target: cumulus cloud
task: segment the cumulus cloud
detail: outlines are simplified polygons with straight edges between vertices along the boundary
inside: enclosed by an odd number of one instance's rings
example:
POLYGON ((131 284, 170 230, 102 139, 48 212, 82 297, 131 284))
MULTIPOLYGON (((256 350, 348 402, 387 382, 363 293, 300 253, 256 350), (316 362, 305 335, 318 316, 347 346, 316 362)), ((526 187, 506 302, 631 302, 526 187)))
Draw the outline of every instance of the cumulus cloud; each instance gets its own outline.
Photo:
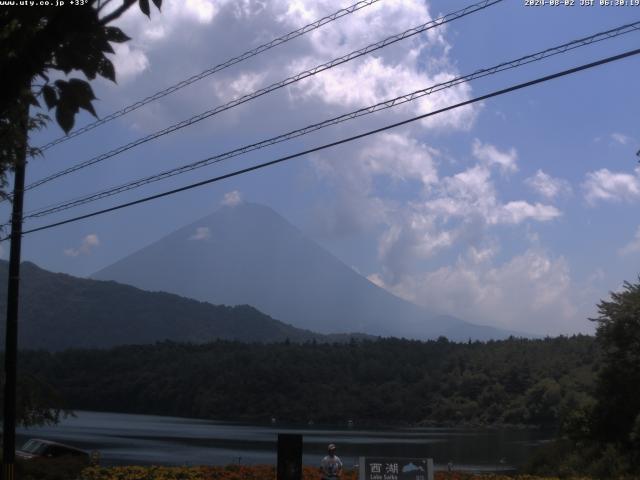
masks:
MULTIPOLYGON (((529 220, 541 222, 550 221, 560 216, 561 212, 555 207, 538 203, 532 204, 521 200, 501 203, 491 179, 489 170, 481 166, 476 166, 442 180, 440 189, 423 199, 411 202, 402 209, 387 218, 387 229, 380 238, 378 253, 385 272, 393 279, 400 278, 417 259, 426 259, 463 241, 472 244, 482 241, 488 228, 499 225, 517 225, 529 220)), ((476 250, 476 261, 484 257, 489 258, 493 252, 487 251, 483 254, 476 250)))
POLYGON ((231 2, 224 0, 165 0, 162 5, 162 13, 153 12, 150 19, 140 14, 139 9, 135 8, 129 9, 123 17, 116 22, 128 31, 132 32, 135 36, 129 35, 137 41, 145 41, 149 44, 163 40, 187 24, 204 25, 211 24, 224 5, 231 2))
POLYGON ((205 24, 210 24, 219 10, 218 3, 221 3, 214 0, 184 0, 180 2, 180 11, 186 16, 190 17, 199 22, 205 24))
POLYGON ((427 259, 462 242, 473 245, 483 240, 487 229, 500 225, 520 225, 527 221, 548 222, 561 216, 561 211, 553 206, 537 202, 531 203, 521 199, 501 201, 493 178, 497 172, 513 172, 516 168, 517 153, 513 148, 502 150, 493 145, 476 140, 471 145, 472 152, 478 163, 448 176, 441 176, 438 171, 439 151, 419 142, 406 131, 402 133, 384 134, 369 141, 367 145, 353 152, 353 157, 346 163, 343 155, 333 157, 321 156, 314 163, 318 174, 332 183, 339 191, 339 205, 332 209, 334 219, 339 218, 343 225, 382 226, 378 239, 378 256, 385 274, 394 279, 399 278, 417 260, 427 259))
MULTIPOLYGON (((333 0, 275 0, 267 2, 256 0, 166 0, 161 14, 154 11, 150 21, 134 7, 117 23, 133 40, 126 44, 130 54, 117 55, 123 63, 117 70, 122 79, 135 78, 137 82, 127 82, 127 91, 108 85, 109 96, 128 103, 149 95, 149 85, 166 86, 203 71, 232 57, 336 11, 340 5, 333 0), (224 44, 227 48, 210 48, 224 44)), ((264 131, 264 116, 283 109, 288 113, 269 126, 279 127, 288 123, 299 127, 337 114, 448 80, 459 75, 455 62, 450 60, 446 24, 317 75, 280 91, 271 93, 248 105, 224 113, 225 121, 215 126, 217 133, 230 133, 235 125, 242 123, 244 137, 256 130, 264 131)), ((432 19, 428 3, 421 0, 386 0, 371 5, 277 48, 208 77, 163 100, 164 109, 155 112, 153 121, 143 117, 147 108, 134 112, 124 120, 155 130, 176 122, 237 97, 281 80, 288 76, 432 19)), ((461 84, 386 111, 385 119, 422 113, 471 98, 470 84, 461 84)), ((469 106, 423 121, 422 126, 467 130, 472 126, 480 106, 469 106)), ((210 133, 213 119, 190 128, 189 132, 210 133)))
POLYGON ((211 237, 211 233, 209 228, 207 227, 197 227, 195 233, 189 237, 189 240, 199 241, 208 239, 211 237))
POLYGON ((364 176, 370 181, 373 176, 385 175, 395 180, 403 182, 415 180, 425 187, 434 184, 438 181, 437 171, 434 160, 434 156, 437 152, 407 135, 398 133, 383 133, 371 144, 360 150, 359 158, 364 171, 369 174, 364 176))
MULTIPOLYGON (((438 28, 408 40, 400 47, 395 46, 387 47, 363 58, 352 61, 307 79, 292 88, 292 99, 299 101, 319 100, 324 103, 333 106, 356 108, 370 105, 452 79, 457 73, 448 60, 449 45, 444 38, 444 28, 438 28)), ((309 52, 291 61, 288 68, 289 74, 294 74, 389 36, 393 33, 399 33, 432 19, 426 2, 419 0, 399 0, 380 2, 334 24, 329 28, 316 30, 309 37, 309 52)), ((462 84, 406 104, 393 110, 405 113, 422 114, 470 98, 471 88, 466 84, 462 84)), ((430 127, 469 128, 475 119, 476 108, 462 108, 422 121, 430 127)), ((293 10, 289 13, 303 12, 304 20, 293 14, 286 18, 298 25, 311 16, 331 10, 333 2, 325 1, 305 2, 305 9, 293 10)))
POLYGON ((243 201, 241 192, 235 190, 225 194, 221 204, 227 206, 234 206, 239 205, 243 201))
POLYGON ((495 243, 494 245, 482 247, 470 246, 468 250, 467 255, 468 259, 474 264, 478 264, 486 262, 490 260, 495 256, 499 249, 499 248, 495 243))
POLYGON ((585 197, 588 203, 593 205, 601 201, 625 201, 630 202, 640 199, 640 167, 637 167, 633 174, 617 172, 612 172, 606 168, 587 173, 583 186, 585 197))
POLYGON ((529 177, 525 180, 525 184, 538 194, 543 197, 550 200, 564 194, 570 194, 572 190, 570 183, 567 181, 559 178, 555 178, 539 169, 538 169, 534 176, 529 177))
POLYGON ((615 142, 621 145, 626 145, 632 141, 631 137, 621 133, 612 133, 611 135, 611 139, 615 142))
POLYGON ((631 241, 619 250, 619 255, 626 255, 640 253, 640 227, 638 227, 634 237, 631 241))
POLYGON ((133 47, 127 43, 114 44, 115 55, 111 58, 117 74, 117 82, 126 82, 134 78, 146 70, 149 66, 149 60, 145 53, 140 49, 133 47))
POLYGON ((89 255, 93 249, 100 245, 99 237, 95 234, 88 234, 83 238, 79 247, 77 248, 68 248, 63 251, 66 256, 75 257, 82 255, 89 255))
POLYGON ((512 201, 501 206, 497 211, 495 216, 491 219, 493 223, 518 224, 522 223, 525 219, 530 219, 542 222, 550 221, 560 216, 561 212, 554 206, 537 203, 533 204, 523 201, 512 201))
POLYGON ((483 144, 480 140, 475 139, 472 146, 472 154, 485 165, 489 167, 494 166, 498 166, 503 172, 508 173, 517 171, 517 153, 514 147, 506 151, 501 151, 493 145, 489 144, 483 144))
MULTIPOLYGON (((513 224, 519 224, 528 219, 539 221, 548 221, 560 216, 561 212, 554 206, 537 203, 531 204, 522 200, 501 203, 493 181, 491 170, 483 165, 476 165, 450 177, 443 178, 440 191, 435 199, 424 202, 424 208, 446 221, 452 218, 467 218, 471 217, 480 218, 486 225, 513 224)), ((503 164, 499 163, 500 168, 503 168, 503 164)))
POLYGON ((425 144, 419 142, 406 132, 381 134, 368 140, 362 147, 352 146, 346 150, 347 154, 315 156, 313 163, 318 178, 334 187, 337 191, 335 204, 325 204, 317 212, 321 223, 333 234, 353 233, 386 222, 389 213, 396 210, 399 206, 389 198, 393 193, 404 192, 414 189, 419 192, 430 188, 438 181, 436 161, 437 151, 425 144))
POLYGON ((238 75, 235 79, 230 82, 214 82, 214 88, 218 98, 223 99, 237 98, 249 94, 258 89, 259 86, 263 83, 267 73, 253 72, 246 72, 238 75))
MULTIPOLYGON (((129 82, 127 91, 118 88, 117 99, 149 96, 148 85, 166 86, 207 69, 245 51, 335 11, 339 5, 333 0, 275 0, 267 2, 256 0, 166 0, 162 13, 154 13, 150 21, 133 7, 118 23, 134 40, 125 45, 138 55, 122 55, 121 78, 136 78, 137 82, 129 82), (211 45, 228 45, 230 48, 211 48, 211 45)), ((361 107, 449 80, 459 75, 455 62, 450 60, 446 24, 314 76, 280 91, 271 93, 244 106, 225 113, 225 121, 215 127, 217 133, 230 133, 235 125, 242 123, 244 138, 254 131, 264 132, 264 115, 272 115, 274 108, 287 113, 269 126, 277 127, 289 124, 299 127, 361 107)), ((207 108, 211 108, 354 50, 433 19, 427 2, 420 0, 386 0, 371 5, 277 48, 208 77, 163 100, 164 108, 154 112, 153 119, 144 117, 147 108, 132 113, 127 120, 154 130, 182 120, 207 108)), ((385 119, 423 113, 471 98, 471 85, 465 83, 385 111, 385 119)), ((422 121, 421 126, 450 130, 468 129, 473 125, 481 106, 468 106, 422 121)), ((210 133, 213 119, 190 128, 189 132, 210 133)), ((360 127, 369 121, 363 118, 358 122, 360 127)), ((109 86, 111 95, 116 95, 114 87, 109 86)), ((345 123, 342 131, 353 129, 345 123)))
POLYGON ((588 325, 580 328, 578 323, 583 321, 572 298, 572 286, 568 262, 562 257, 553 258, 543 251, 536 249, 530 249, 499 265, 491 261, 492 253, 486 252, 478 262, 478 252, 471 252, 466 257, 461 256, 455 264, 424 273, 405 275, 395 283, 385 283, 381 275, 373 277, 388 289, 407 300, 475 322, 508 329, 539 334, 554 334, 570 332, 580 329, 584 331, 588 325))
POLYGON ((461 234, 460 229, 445 229, 438 226, 433 216, 414 210, 404 212, 398 211, 389 219, 387 228, 380 237, 378 243, 378 255, 386 275, 394 281, 407 271, 415 261, 429 259, 439 252, 452 246, 461 234))
POLYGON ((381 275, 377 273, 375 273, 366 277, 370 282, 379 287, 384 288, 386 287, 381 275))

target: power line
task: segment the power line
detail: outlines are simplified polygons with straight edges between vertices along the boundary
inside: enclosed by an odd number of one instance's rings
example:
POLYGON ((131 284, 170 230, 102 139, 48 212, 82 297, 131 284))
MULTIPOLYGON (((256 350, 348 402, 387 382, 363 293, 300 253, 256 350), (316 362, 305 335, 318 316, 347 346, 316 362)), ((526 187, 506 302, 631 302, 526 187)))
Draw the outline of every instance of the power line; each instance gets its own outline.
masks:
POLYGON ((24 218, 36 218, 45 216, 108 197, 209 165, 221 162, 228 159, 299 137, 318 130, 363 116, 394 107, 460 84, 525 65, 584 46, 612 38, 631 32, 640 31, 640 21, 638 21, 572 41, 487 68, 444 82, 400 96, 345 114, 252 144, 243 146, 214 156, 139 179, 92 194, 40 208, 27 213, 24 218))
POLYGON ((46 144, 38 148, 43 151, 89 131, 136 110, 147 104, 171 94, 189 85, 227 68, 301 36, 345 16, 376 3, 381 0, 364 0, 339 10, 331 14, 255 48, 188 78, 108 115, 70 133, 46 144))
MULTIPOLYGON (((603 59, 512 86, 424 114, 363 133, 273 160, 188 185, 107 208, 28 230, 24 231, 23 235, 48 229, 100 215, 185 191, 205 185, 281 163, 296 158, 376 134, 432 116, 518 90, 619 60, 639 54, 640 49, 635 49, 618 55, 607 57, 603 59)), ((10 237, 3 237, 0 241, 6 240, 10 237)))
POLYGON ((478 3, 471 5, 390 37, 305 71, 261 89, 187 119, 124 145, 41 179, 26 186, 24 190, 29 190, 58 178, 112 157, 145 143, 165 135, 189 126, 217 114, 235 107, 266 94, 362 56, 423 32, 487 8, 505 0, 484 0, 478 3))

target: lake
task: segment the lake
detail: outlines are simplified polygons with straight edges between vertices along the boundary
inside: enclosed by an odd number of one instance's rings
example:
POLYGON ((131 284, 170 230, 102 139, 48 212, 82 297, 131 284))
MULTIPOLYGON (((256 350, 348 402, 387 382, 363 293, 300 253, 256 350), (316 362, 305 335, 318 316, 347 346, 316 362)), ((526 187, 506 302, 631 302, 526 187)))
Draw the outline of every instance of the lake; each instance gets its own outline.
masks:
POLYGON ((351 468, 360 456, 433 458, 437 468, 445 468, 448 462, 452 462, 456 470, 479 471, 496 471, 512 469, 523 463, 537 446, 551 438, 551 433, 532 429, 413 428, 388 428, 380 429, 352 427, 298 426, 274 424, 270 425, 253 425, 172 417, 77 411, 76 416, 63 419, 58 425, 17 430, 18 445, 30 438, 44 438, 70 444, 88 450, 100 450, 104 465, 123 464, 214 465, 234 463, 249 464, 276 464, 277 433, 302 433, 304 440, 303 464, 316 465, 325 453, 327 443, 336 443, 339 455, 347 468, 351 468))

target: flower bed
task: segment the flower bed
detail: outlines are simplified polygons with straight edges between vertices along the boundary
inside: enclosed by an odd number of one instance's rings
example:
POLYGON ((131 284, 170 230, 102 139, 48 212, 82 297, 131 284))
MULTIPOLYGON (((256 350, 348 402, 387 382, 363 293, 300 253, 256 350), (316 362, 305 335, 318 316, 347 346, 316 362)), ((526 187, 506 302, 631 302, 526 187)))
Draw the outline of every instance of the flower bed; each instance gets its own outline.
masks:
MULTIPOLYGON (((266 465, 256 466, 241 466, 231 465, 223 467, 210 466, 190 467, 131 466, 121 467, 91 467, 84 470, 81 475, 79 480, 274 480, 276 476, 275 467, 266 465)), ((542 477, 523 475, 512 477, 504 475, 492 474, 476 475, 456 472, 435 472, 435 480, 560 480, 554 477, 542 477)), ((320 480, 320 474, 317 468, 309 467, 303 467, 303 480, 320 480)), ((350 470, 343 473, 342 480, 357 480, 357 471, 350 470)), ((574 478, 569 480, 590 480, 585 477, 581 478, 574 478)))

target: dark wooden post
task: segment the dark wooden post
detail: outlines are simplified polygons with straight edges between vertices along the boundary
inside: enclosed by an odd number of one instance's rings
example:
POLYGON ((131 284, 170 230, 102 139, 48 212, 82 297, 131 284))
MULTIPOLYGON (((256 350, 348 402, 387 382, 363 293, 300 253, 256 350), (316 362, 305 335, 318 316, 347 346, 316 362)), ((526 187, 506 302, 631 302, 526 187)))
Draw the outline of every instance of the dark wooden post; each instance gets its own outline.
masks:
POLYGON ((277 480, 302 480, 302 455, 303 439, 302 435, 296 434, 278 434, 277 467, 277 480))

